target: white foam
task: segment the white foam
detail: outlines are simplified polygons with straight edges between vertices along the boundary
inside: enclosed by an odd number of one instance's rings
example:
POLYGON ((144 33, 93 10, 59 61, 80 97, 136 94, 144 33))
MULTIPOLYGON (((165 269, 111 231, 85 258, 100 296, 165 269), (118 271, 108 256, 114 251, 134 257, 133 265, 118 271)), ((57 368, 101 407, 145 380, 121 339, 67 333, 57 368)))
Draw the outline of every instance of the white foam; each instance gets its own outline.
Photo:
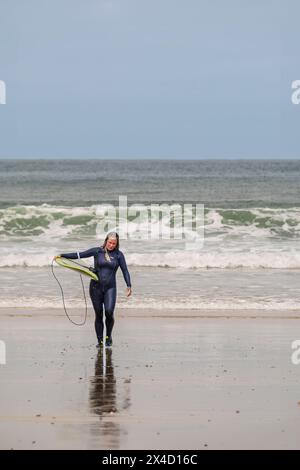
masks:
MULTIPOLYGON (((0 209, 0 238, 5 241, 11 237, 26 237, 33 240, 48 241, 52 239, 58 240, 69 235, 76 235, 79 229, 83 231, 96 224, 101 219, 97 212, 98 204, 85 207, 53 206, 46 204, 39 205, 17 206, 0 209), (89 216, 92 220, 79 224, 64 224, 65 219, 79 216, 89 216), (36 223, 38 217, 42 217, 41 224, 36 223), (30 234, 36 228, 40 233, 30 234), (24 225, 24 220, 28 220, 28 225, 24 225)), ((275 209, 269 208, 248 208, 230 209, 214 208, 205 211, 205 235, 214 237, 218 240, 225 240, 229 237, 239 238, 243 240, 246 238, 254 240, 281 237, 298 237, 300 230, 300 208, 275 209), (230 219, 230 211, 237 216, 246 211, 254 218, 251 222, 247 220, 243 223, 235 218, 230 219), (270 219, 264 222, 265 217, 270 219)), ((148 233, 148 219, 138 226, 136 220, 128 224, 129 233, 139 230, 142 234, 148 233)), ((156 220, 152 220, 151 227, 154 232, 158 225, 156 220)), ((181 234, 181 227, 176 227, 174 231, 175 235, 181 234)), ((166 219, 163 223, 165 228, 169 228, 166 219)), ((191 229, 187 234, 192 237, 193 233, 191 229)), ((150 210, 150 205, 146 208, 150 210)))
MULTIPOLYGON (((132 267, 136 266, 143 267, 163 267, 174 268, 197 269, 209 268, 226 269, 236 269, 240 268, 261 269, 300 269, 300 254, 293 249, 287 251, 271 250, 268 252, 264 249, 255 251, 241 252, 232 251, 224 252, 203 252, 196 253, 184 250, 178 251, 154 253, 125 253, 128 266, 132 267)), ((27 251, 11 252, 5 255, 5 250, 1 250, 0 263, 0 267, 49 267, 55 254, 60 254, 53 249, 52 254, 48 248, 44 253, 36 253, 32 251, 26 252, 27 251)))
MULTIPOLYGON (((126 260, 130 266, 161 267, 194 269, 209 268, 232 269, 243 268, 300 269, 300 236, 300 208, 281 209, 263 208, 228 209, 214 208, 208 210, 205 216, 205 236, 203 249, 197 252, 173 249, 175 240, 161 240, 160 251, 150 251, 148 241, 127 241, 126 260), (222 216, 223 212, 238 214, 239 211, 246 211, 254 217, 254 222, 236 223, 236 221, 225 223, 222 216), (260 226, 260 221, 266 217, 271 217, 269 226, 268 221, 260 226), (138 246, 137 253, 132 251, 138 246)), ((52 206, 48 204, 16 206, 0 210, 0 239, 5 242, 0 250, 0 267, 38 267, 49 266, 53 257, 61 252, 84 250, 98 243, 96 233, 88 232, 97 220, 97 205, 85 207, 52 206), (66 217, 89 216, 91 220, 77 224, 66 224, 66 217), (41 216, 48 222, 36 227, 41 234, 30 234, 35 218, 41 216), (26 228, 22 229, 22 219, 34 221, 26 228), (87 243, 87 237, 95 242, 87 243), (57 213, 61 213, 61 217, 57 218, 57 213), (20 226, 18 226, 18 217, 20 217, 20 226), (88 235, 81 235, 81 230, 88 235)), ((147 232, 148 226, 146 222, 140 227, 140 232, 147 232)), ((130 230, 139 228, 133 223, 130 230)), ((184 241, 180 242, 184 248, 184 241)))
MULTIPOLYGON (((130 300, 118 301, 116 305, 116 309, 120 308, 125 309, 150 309, 161 310, 168 309, 185 311, 190 309, 205 310, 254 310, 269 311, 274 310, 299 311, 299 303, 295 300, 269 300, 253 301, 242 299, 222 299, 218 300, 212 299, 203 300, 203 298, 199 299, 193 298, 191 300, 179 298, 177 299, 167 299, 163 300, 154 298, 145 298, 133 299, 130 300)), ((0 300, 0 308, 32 308, 63 309, 62 302, 58 296, 52 299, 29 297, 22 296, 18 298, 0 300)), ((66 304, 66 309, 79 308, 85 309, 84 299, 67 299, 66 304)), ((93 312, 93 308, 90 299, 88 299, 88 306, 93 312)))

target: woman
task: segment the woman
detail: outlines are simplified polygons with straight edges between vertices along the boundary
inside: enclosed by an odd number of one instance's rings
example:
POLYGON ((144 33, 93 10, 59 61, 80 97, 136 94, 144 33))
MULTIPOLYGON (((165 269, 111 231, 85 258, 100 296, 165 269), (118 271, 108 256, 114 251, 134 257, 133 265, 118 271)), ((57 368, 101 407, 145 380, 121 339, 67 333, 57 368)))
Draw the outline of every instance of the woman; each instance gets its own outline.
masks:
POLYGON ((114 323, 114 311, 117 293, 116 284, 116 273, 120 265, 124 279, 127 285, 127 296, 130 296, 132 292, 130 275, 128 271, 124 255, 119 249, 119 235, 115 232, 108 233, 102 246, 89 249, 82 252, 64 253, 59 256, 71 259, 94 257, 94 271, 98 276, 99 282, 92 279, 90 283, 89 291, 95 312, 95 329, 98 341, 97 348, 103 347, 103 332, 104 328, 103 321, 103 303, 105 310, 106 336, 105 346, 109 347, 112 346, 112 331, 114 323))

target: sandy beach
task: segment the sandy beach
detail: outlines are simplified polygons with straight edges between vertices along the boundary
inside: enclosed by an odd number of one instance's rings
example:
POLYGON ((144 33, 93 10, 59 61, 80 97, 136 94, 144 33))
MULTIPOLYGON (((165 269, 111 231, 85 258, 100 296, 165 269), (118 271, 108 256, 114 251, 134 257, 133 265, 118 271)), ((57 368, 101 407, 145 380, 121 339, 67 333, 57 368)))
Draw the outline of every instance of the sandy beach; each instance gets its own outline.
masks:
MULTIPOLYGON (((96 353, 93 323, 93 311, 89 309, 88 323, 83 327, 76 327, 69 323, 61 310, 31 309, 0 309, 1 338, 6 344, 6 365, 1 365, 0 414, 0 449, 300 449, 298 431, 300 423, 300 367, 291 363, 291 342, 300 338, 300 312, 277 312, 209 311, 192 310, 181 316, 175 311, 157 311, 118 310, 114 333, 114 346, 101 354, 96 353)), ((73 310, 74 318, 80 320, 79 312, 73 310)))

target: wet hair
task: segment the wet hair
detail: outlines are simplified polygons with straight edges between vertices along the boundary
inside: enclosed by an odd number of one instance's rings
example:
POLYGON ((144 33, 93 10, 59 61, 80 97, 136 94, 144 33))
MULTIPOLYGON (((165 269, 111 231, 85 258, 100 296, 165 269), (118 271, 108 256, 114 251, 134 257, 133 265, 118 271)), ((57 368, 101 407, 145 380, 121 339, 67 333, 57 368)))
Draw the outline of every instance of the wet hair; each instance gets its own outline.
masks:
POLYGON ((107 245, 106 244, 108 239, 111 238, 115 238, 117 239, 117 243, 115 249, 119 249, 119 236, 117 232, 109 232, 106 236, 105 240, 104 241, 103 245, 100 246, 103 248, 107 245))

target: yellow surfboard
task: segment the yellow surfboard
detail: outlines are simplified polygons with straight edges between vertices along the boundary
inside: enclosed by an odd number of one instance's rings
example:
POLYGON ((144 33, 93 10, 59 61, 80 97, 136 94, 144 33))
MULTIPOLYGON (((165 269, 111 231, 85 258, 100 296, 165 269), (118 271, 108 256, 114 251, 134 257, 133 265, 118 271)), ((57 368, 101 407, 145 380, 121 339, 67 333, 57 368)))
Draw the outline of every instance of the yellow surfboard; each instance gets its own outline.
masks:
POLYGON ((82 265, 76 261, 59 256, 55 258, 55 260, 60 266, 71 269, 82 274, 86 275, 90 277, 95 281, 99 281, 97 274, 92 271, 88 266, 82 265))

